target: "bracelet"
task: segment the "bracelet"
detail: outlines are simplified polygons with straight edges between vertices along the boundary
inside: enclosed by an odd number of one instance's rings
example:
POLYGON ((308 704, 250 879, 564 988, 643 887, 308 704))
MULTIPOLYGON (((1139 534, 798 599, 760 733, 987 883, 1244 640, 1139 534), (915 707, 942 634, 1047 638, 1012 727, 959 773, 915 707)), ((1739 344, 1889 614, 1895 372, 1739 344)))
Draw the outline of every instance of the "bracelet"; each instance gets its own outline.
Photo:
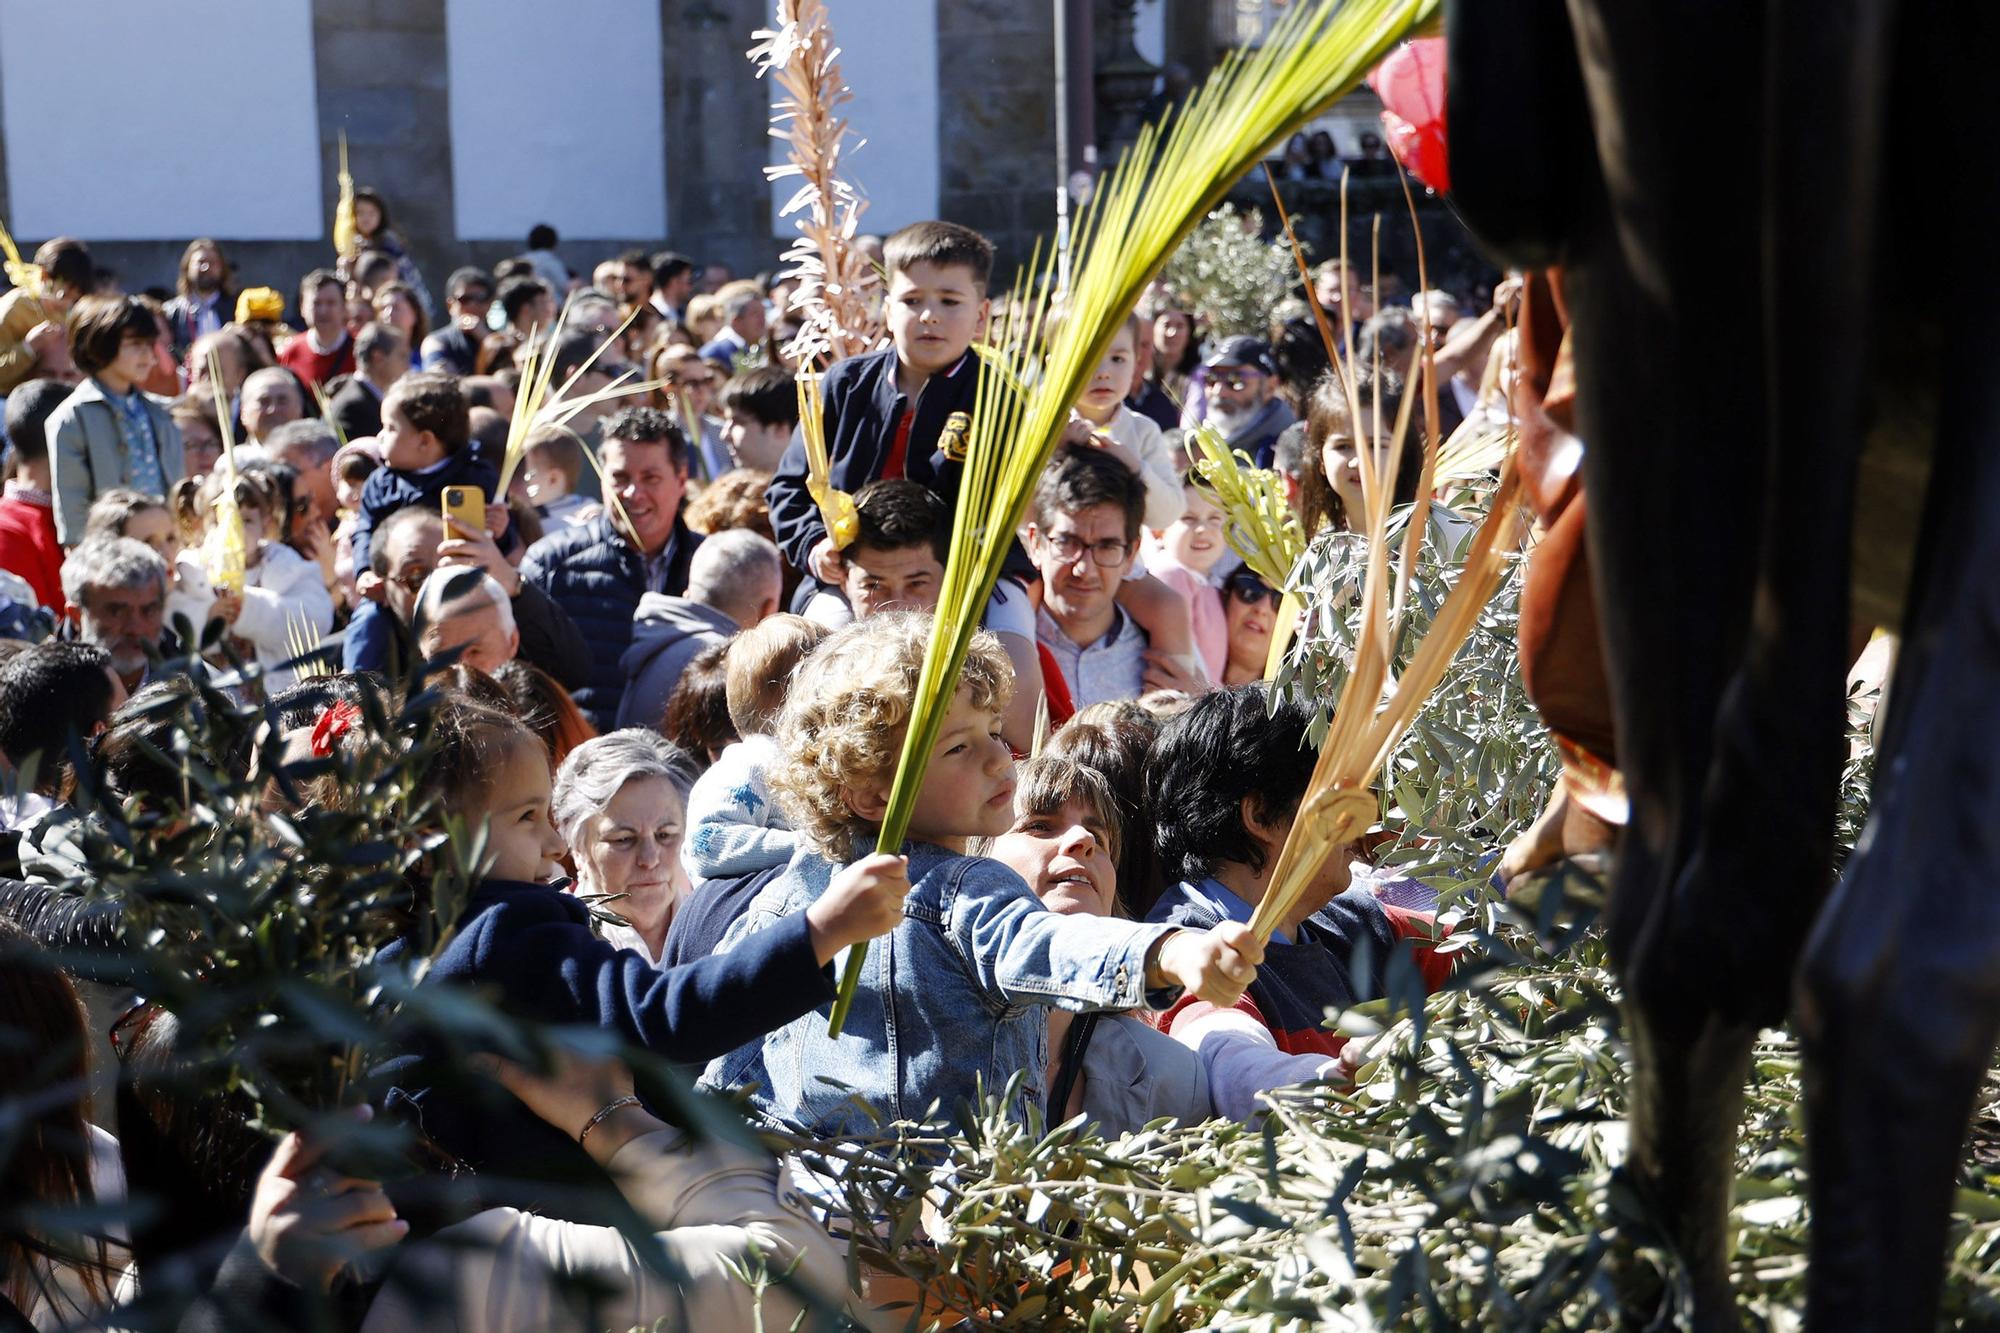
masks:
POLYGON ((583 1127, 577 1136, 577 1141, 581 1147, 591 1132, 600 1124, 618 1110, 628 1106, 641 1105, 640 1098, 634 1095, 626 1095, 609 1102, 598 1110, 583 1127))

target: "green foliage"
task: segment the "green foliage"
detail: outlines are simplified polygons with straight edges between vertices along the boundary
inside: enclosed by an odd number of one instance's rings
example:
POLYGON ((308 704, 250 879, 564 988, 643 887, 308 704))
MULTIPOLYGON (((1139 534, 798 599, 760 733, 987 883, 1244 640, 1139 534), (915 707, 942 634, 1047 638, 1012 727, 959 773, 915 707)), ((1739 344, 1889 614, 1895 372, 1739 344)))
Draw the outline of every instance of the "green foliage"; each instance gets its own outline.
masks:
POLYGON ((1186 238, 1161 270, 1160 282, 1218 338, 1244 334, 1266 337, 1269 312, 1296 289, 1297 265, 1287 245, 1261 240, 1262 215, 1256 209, 1241 213, 1227 203, 1209 214, 1186 238))

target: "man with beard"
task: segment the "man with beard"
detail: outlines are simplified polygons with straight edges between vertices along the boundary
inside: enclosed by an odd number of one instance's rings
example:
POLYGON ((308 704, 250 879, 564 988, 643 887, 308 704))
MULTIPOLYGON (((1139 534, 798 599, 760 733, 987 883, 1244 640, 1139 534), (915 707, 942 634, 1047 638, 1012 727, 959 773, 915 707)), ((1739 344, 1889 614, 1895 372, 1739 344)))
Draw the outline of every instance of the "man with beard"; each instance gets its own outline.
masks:
POLYGON ((1259 468, 1270 468, 1276 439, 1295 419, 1294 414, 1276 394, 1277 367, 1269 346, 1261 340, 1247 335, 1228 338, 1205 360, 1206 422, 1221 433, 1230 447, 1250 456, 1259 468))
POLYGON ((61 573, 66 597, 80 615, 77 640, 102 648, 110 656, 112 669, 129 692, 149 682, 149 648, 158 652, 162 634, 168 571, 164 558, 147 545, 130 537, 88 540, 72 550, 61 573))
POLYGON ((233 318, 235 297, 231 287, 231 269, 218 242, 206 237, 193 240, 184 251, 177 279, 178 294, 164 305, 175 363, 185 362, 189 348, 198 338, 217 331, 233 318))

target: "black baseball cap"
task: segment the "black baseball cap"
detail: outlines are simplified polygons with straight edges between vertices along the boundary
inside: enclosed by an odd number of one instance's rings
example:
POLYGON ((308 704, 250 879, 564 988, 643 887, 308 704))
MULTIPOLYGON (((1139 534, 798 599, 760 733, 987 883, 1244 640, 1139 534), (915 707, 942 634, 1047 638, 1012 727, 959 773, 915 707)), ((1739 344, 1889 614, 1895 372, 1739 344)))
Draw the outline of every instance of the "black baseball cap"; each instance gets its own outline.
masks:
POLYGON ((1268 375, 1277 374, 1277 365, 1268 344, 1264 340, 1248 335, 1240 335, 1224 339, 1202 362, 1206 367, 1239 366, 1257 370, 1268 375))

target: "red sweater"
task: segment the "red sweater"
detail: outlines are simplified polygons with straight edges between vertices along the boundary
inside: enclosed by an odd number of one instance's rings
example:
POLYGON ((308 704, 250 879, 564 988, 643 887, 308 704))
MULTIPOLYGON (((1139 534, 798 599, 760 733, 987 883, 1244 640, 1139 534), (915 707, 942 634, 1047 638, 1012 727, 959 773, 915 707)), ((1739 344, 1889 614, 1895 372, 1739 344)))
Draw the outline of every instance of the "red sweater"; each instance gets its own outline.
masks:
POLYGON ((327 381, 338 375, 354 373, 356 369, 352 336, 343 331, 342 340, 332 353, 324 354, 315 352, 307 335, 302 333, 288 341, 278 353, 278 362, 310 385, 324 386, 327 381))
POLYGON ((21 577, 28 582, 42 605, 62 616, 67 615, 67 605, 61 587, 62 549, 58 542, 52 506, 10 494, 0 501, 0 567, 21 577))

